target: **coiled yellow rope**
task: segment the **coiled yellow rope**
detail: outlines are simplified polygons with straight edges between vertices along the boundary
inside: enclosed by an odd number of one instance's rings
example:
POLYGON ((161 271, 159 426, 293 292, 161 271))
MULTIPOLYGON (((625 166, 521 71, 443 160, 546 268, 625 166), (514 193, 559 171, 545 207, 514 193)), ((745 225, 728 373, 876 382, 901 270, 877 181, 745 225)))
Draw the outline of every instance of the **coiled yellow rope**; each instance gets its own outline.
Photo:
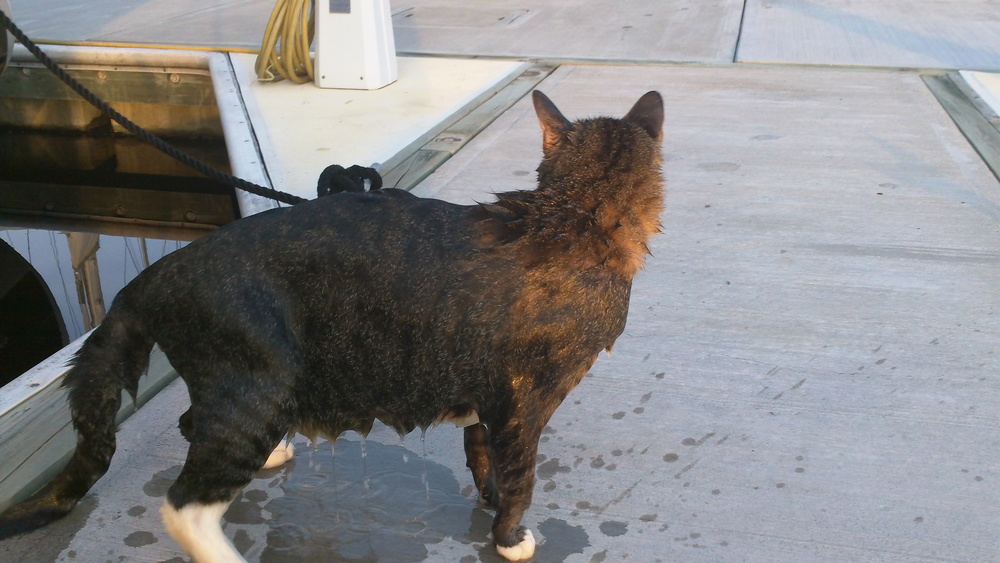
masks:
POLYGON ((278 0, 268 22, 262 44, 255 63, 255 70, 260 81, 275 81, 284 78, 297 83, 305 83, 314 79, 313 62, 309 52, 314 34, 314 0, 278 0))

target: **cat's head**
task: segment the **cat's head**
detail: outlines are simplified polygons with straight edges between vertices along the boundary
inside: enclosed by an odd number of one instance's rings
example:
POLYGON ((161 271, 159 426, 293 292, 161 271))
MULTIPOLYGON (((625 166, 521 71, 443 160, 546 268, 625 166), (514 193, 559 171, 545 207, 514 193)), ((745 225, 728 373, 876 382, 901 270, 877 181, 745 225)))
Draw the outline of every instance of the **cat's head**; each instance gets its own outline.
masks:
MULTIPOLYGON (((543 191, 552 188, 572 193, 571 197, 582 203, 590 199, 596 204, 611 198, 624 205, 647 205, 650 197, 662 201, 663 191, 661 170, 664 111, 662 98, 658 92, 652 91, 642 95, 623 118, 600 117, 569 121, 544 93, 536 90, 533 94, 533 101, 543 135, 543 158, 538 170, 539 189, 543 191)), ((649 209, 657 215, 661 209, 649 209)))
POLYGON ((623 118, 599 117, 569 122, 545 94, 535 90, 533 100, 543 134, 543 159, 538 168, 538 187, 534 190, 522 190, 497 194, 497 203, 480 205, 470 216, 478 222, 479 242, 485 247, 499 247, 515 243, 521 248, 520 258, 531 265, 557 257, 570 260, 579 268, 606 264, 629 280, 640 269, 648 249, 646 242, 652 234, 659 232, 664 193, 661 169, 664 110, 661 96, 656 91, 643 95, 623 118))
MULTIPOLYGON (((575 123, 568 120, 547 96, 536 89, 533 93, 533 102, 543 133, 543 151, 547 157, 561 150, 566 150, 568 146, 580 142, 587 134, 586 127, 592 120, 582 120, 575 123)), ((661 95, 655 91, 650 91, 642 96, 625 116, 619 120, 611 120, 633 125, 645 132, 658 146, 662 143, 663 133, 664 109, 661 95)))
POLYGON ((664 184, 661 170, 664 111, 663 99, 655 90, 642 95, 623 118, 600 117, 571 121, 564 117, 548 97, 536 90, 533 94, 534 105, 543 134, 543 159, 538 168, 539 191, 551 193, 549 197, 573 201, 579 208, 592 215, 597 228, 590 232, 600 232, 617 249, 624 271, 630 276, 641 266, 642 256, 648 252, 646 239, 661 229, 660 216, 663 210, 664 184))

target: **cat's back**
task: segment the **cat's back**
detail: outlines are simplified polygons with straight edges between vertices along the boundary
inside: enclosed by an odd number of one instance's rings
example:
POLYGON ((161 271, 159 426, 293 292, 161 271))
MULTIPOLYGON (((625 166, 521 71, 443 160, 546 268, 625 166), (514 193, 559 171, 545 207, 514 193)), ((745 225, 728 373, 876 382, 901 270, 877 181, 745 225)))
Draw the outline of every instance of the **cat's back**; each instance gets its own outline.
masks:
POLYGON ((122 290, 120 301, 155 323, 182 324, 205 314, 234 323, 230 316, 247 314, 263 307, 311 308, 325 295, 336 291, 359 295, 372 292, 409 291, 449 276, 475 253, 466 216, 468 208, 438 200, 383 195, 376 193, 340 193, 294 206, 267 211, 226 225, 156 262, 122 290))
POLYGON ((469 239, 467 223, 464 219, 468 208, 442 201, 411 196, 385 195, 375 193, 341 193, 306 202, 293 207, 274 209, 236 221, 219 229, 166 257, 151 268, 150 277, 169 278, 172 283, 193 282, 215 276, 281 274, 305 265, 320 266, 317 261, 327 260, 335 264, 356 259, 385 260, 386 254, 399 255, 406 249, 418 250, 434 247, 441 251, 455 252, 466 246, 469 239))

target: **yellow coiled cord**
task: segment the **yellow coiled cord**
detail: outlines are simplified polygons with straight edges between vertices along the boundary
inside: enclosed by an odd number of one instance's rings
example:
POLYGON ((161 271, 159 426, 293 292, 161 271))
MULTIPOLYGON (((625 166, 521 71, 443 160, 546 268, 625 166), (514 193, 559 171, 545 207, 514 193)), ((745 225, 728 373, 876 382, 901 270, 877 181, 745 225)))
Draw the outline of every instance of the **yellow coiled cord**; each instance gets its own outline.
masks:
POLYGON ((278 0, 267 25, 261 47, 255 63, 255 70, 260 81, 275 81, 284 78, 297 83, 305 83, 313 80, 314 74, 310 48, 314 34, 314 11, 313 0, 278 0))

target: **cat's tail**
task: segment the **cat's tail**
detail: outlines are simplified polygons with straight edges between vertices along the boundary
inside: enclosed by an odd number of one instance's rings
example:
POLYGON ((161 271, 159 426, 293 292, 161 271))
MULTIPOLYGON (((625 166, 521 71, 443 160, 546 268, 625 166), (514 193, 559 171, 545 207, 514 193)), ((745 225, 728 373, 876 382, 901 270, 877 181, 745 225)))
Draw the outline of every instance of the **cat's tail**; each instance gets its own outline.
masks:
POLYGON ((29 498, 13 506, 0 516, 0 540, 34 530, 66 515, 107 470, 115 450, 116 417, 121 403, 123 389, 135 397, 140 377, 146 371, 153 342, 147 335, 142 324, 131 312, 121 293, 102 324, 94 331, 75 356, 72 367, 65 377, 63 387, 67 388, 72 421, 78 437, 77 447, 67 466, 50 482, 29 498))

